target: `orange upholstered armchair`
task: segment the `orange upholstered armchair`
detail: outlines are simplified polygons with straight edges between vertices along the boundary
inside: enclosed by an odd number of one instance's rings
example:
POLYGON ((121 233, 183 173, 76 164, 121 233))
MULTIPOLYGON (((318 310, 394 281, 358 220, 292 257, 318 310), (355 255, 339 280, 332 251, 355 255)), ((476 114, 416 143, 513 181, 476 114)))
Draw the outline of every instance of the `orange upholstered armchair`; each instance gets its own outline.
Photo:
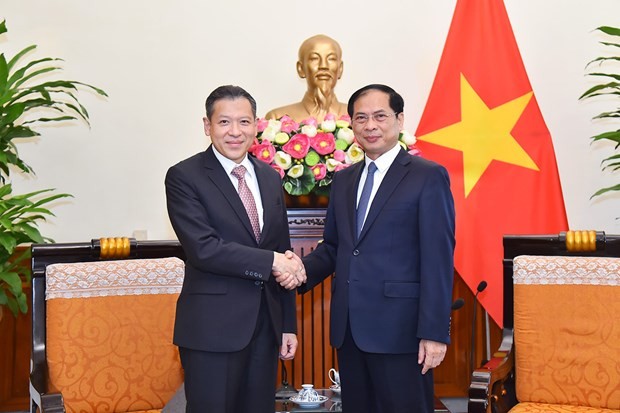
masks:
POLYGON ((146 412, 159 412, 183 382, 183 375, 176 347, 172 343, 172 337, 176 300, 183 281, 184 266, 182 249, 177 241, 138 241, 126 238, 95 240, 85 243, 32 245, 33 290, 33 341, 30 378, 31 412, 146 412))
POLYGON ((620 411, 620 236, 591 231, 570 232, 557 235, 523 236, 504 236, 504 321, 503 338, 500 348, 488 363, 473 372, 469 393, 468 411, 480 413, 511 412, 585 412, 590 413, 620 411))

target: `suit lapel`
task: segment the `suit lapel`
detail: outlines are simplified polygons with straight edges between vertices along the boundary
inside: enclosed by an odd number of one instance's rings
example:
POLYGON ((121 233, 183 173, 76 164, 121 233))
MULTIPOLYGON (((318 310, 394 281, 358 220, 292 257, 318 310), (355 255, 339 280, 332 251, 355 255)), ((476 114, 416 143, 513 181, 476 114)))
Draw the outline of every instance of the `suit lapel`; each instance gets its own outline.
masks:
POLYGON ((374 221, 384 207, 387 201, 402 179, 404 178, 408 171, 406 165, 410 163, 409 155, 405 151, 401 150, 388 170, 373 200, 368 213, 361 233, 360 234, 358 242, 365 236, 374 221))
POLYGON ((247 213, 238 193, 226 173, 224 169, 216 157, 211 146, 206 150, 205 167, 207 171, 207 176, 222 193, 239 219, 246 229, 252 236, 254 239, 254 233, 247 213))

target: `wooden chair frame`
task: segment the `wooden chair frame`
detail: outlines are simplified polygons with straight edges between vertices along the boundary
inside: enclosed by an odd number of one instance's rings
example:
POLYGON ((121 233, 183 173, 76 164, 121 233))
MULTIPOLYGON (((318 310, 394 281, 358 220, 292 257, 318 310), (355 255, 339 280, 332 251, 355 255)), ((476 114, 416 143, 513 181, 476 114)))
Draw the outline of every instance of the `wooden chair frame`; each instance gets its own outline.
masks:
POLYGON ((468 413, 500 413, 509 411, 517 402, 515 384, 515 362, 513 304, 513 259, 520 255, 559 256, 620 257, 620 235, 607 235, 603 232, 585 231, 569 231, 554 235, 505 235, 503 239, 504 250, 503 267, 503 324, 502 339, 499 348, 485 365, 473 371, 469 390, 468 413))

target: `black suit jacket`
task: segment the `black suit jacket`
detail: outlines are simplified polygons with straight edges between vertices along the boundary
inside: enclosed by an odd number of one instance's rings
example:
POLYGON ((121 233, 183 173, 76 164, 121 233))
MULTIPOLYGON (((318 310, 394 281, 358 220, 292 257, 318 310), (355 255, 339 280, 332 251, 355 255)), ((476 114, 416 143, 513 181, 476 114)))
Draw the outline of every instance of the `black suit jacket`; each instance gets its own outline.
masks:
POLYGON ((401 150, 387 172, 376 194, 369 211, 360 238, 356 237, 356 212, 357 190, 365 162, 360 162, 334 175, 324 231, 324 241, 310 254, 303 259, 308 277, 307 285, 301 287, 302 292, 312 288, 333 272, 330 328, 331 344, 338 349, 342 345, 348 321, 356 343, 361 350, 373 353, 414 353, 418 351, 419 339, 425 339, 448 343, 452 286, 454 270, 453 257, 455 238, 454 208, 447 171, 436 163, 411 155, 401 150))
POLYGON ((295 292, 283 289, 272 276, 273 251, 283 252, 290 247, 287 216, 280 177, 270 166, 251 157, 260 189, 264 213, 264 222, 260 244, 256 243, 247 213, 235 188, 214 153, 211 146, 206 151, 195 155, 169 168, 165 181, 168 212, 172 225, 187 256, 184 284, 178 300, 173 342, 179 346, 197 350, 229 352, 240 350, 248 345, 255 329, 263 288, 269 311, 279 344, 283 332, 296 333, 295 292))

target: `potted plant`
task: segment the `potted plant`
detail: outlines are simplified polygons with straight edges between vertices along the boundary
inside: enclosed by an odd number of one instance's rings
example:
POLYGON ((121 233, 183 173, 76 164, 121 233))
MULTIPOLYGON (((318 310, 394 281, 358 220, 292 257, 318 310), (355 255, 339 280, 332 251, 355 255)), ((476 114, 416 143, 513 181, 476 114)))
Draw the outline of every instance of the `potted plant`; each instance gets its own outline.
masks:
MULTIPOLYGON (((605 71, 599 70, 587 72, 587 76, 593 76, 601 80, 601 82, 588 89, 579 99, 587 99, 599 96, 607 96, 617 100, 620 96, 620 71, 618 71, 620 64, 620 28, 605 26, 601 26, 596 29, 609 37, 610 41, 599 41, 602 45, 613 48, 614 52, 612 55, 598 57, 587 64, 586 68, 592 68, 596 63, 598 68, 605 66, 605 71), (616 73, 613 72, 615 67, 616 73)), ((610 141, 615 143, 615 153, 606 158, 602 162, 602 170, 610 169, 613 171, 620 169, 620 153, 618 150, 620 147, 620 129, 615 129, 590 137, 594 141, 610 141)), ((608 121, 613 125, 620 117, 620 106, 617 106, 615 110, 603 112, 593 117, 594 121, 604 119, 608 121)), ((591 196, 594 197, 612 191, 620 191, 620 184, 600 189, 591 196)))
MULTIPOLYGON (((71 195, 63 193, 55 193, 53 189, 46 189, 24 194, 13 194, 13 189, 9 180, 12 167, 25 174, 34 174, 33 169, 20 158, 15 144, 16 140, 35 137, 41 135, 32 128, 44 122, 60 122, 81 119, 88 124, 89 115, 86 109, 79 101, 75 93, 82 89, 88 89, 102 96, 107 96, 104 91, 91 85, 75 81, 59 80, 50 80, 50 75, 63 69, 57 65, 61 59, 46 57, 21 63, 27 55, 36 49, 36 45, 30 45, 9 59, 4 53, 0 54, 0 313, 5 305, 15 315, 27 312, 27 301, 22 289, 22 283, 29 280, 28 261, 30 254, 29 248, 16 255, 16 248, 22 244, 52 241, 41 234, 36 226, 52 214, 47 205, 54 201, 71 195)), ((2 21, 0 25, 0 35, 7 33, 6 22, 2 21)))

